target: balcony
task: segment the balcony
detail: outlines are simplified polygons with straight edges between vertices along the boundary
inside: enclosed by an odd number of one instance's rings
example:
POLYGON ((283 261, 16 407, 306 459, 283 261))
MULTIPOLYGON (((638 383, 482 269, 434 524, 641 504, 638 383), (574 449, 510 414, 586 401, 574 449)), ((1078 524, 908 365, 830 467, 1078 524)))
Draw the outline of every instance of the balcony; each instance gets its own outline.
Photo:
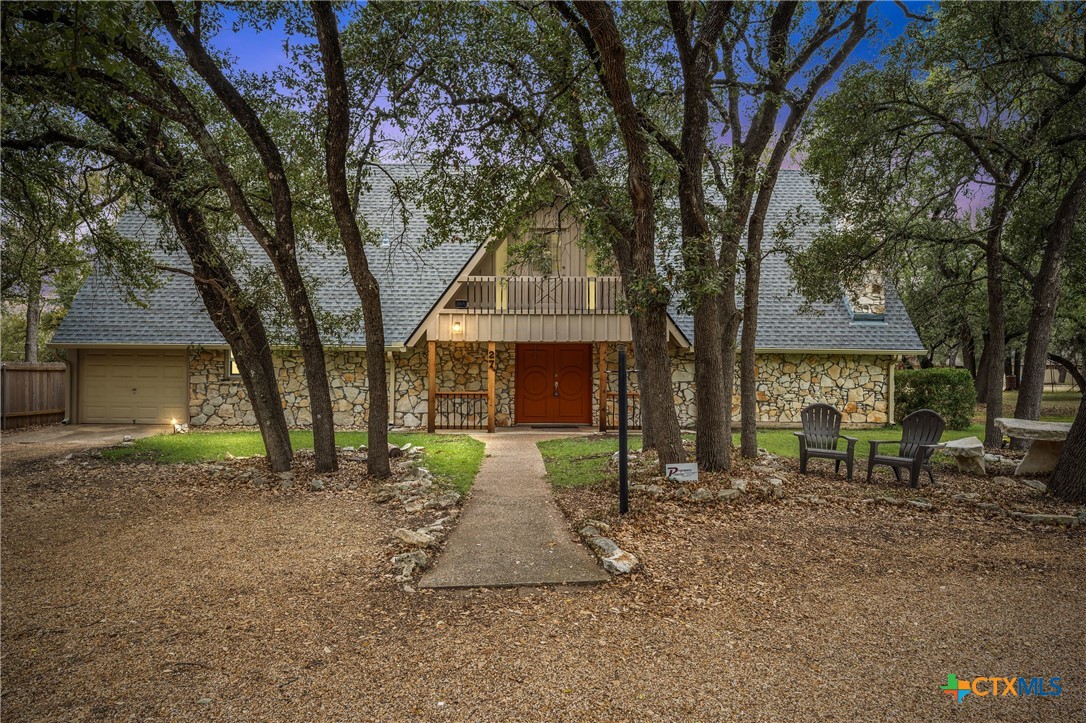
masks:
POLYGON ((452 304, 456 312, 471 314, 619 314, 623 295, 620 277, 504 276, 468 276, 452 304))

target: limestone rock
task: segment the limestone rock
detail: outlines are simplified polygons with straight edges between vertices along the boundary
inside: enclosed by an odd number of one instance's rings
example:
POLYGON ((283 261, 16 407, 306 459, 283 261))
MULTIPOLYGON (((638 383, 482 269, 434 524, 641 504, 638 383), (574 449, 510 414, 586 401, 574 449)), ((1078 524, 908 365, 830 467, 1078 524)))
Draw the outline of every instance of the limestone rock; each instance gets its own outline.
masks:
POLYGON ((619 549, 614 553, 601 559, 605 569, 613 574, 628 574, 637 568, 639 564, 638 559, 632 554, 626 551, 619 549))
POLYGON ((716 496, 718 501, 729 501, 738 498, 741 494, 739 489, 731 488, 733 489, 727 489, 719 490, 716 496))
POLYGON ((417 547, 428 547, 434 544, 435 540, 431 535, 425 532, 414 531, 403 528, 399 528, 394 531, 393 535, 398 539, 410 546, 417 547))
POLYGON ((908 500, 906 504, 918 509, 929 510, 934 509, 932 503, 922 500, 908 500))
POLYGON ((621 551, 617 544, 611 539, 604 537, 597 537, 591 540, 592 546, 603 556, 607 556, 621 551))
POLYGON ((743 493, 747 492, 750 482, 744 479, 733 479, 732 482, 732 489, 737 491, 743 493))
POLYGON ((601 531, 596 527, 592 525, 586 525, 579 530, 579 534, 584 537, 589 538, 593 538, 601 536, 601 531))
POLYGON ((1038 480, 1030 479, 1022 479, 1021 482, 1028 487, 1042 493, 1047 493, 1048 489, 1046 484, 1038 480))
POLYGON ((413 550, 413 551, 394 556, 391 561, 394 567, 399 568, 399 574, 396 580, 403 581, 409 580, 416 570, 425 568, 429 561, 427 554, 421 550, 413 550))
POLYGON ((974 501, 980 498, 980 493, 971 492, 969 493, 960 493, 953 495, 952 499, 958 501, 974 501))
POLYGON ((454 491, 450 491, 441 494, 425 502, 424 508, 429 509, 444 509, 457 505, 461 498, 459 493, 454 491))
POLYGON ((388 454, 389 458, 398 458, 403 456, 403 450, 399 447, 390 443, 388 446, 388 454))
POLYGON ((1028 420, 1009 418, 997 418, 996 423, 1008 436, 1033 440, 1052 441, 1061 441, 1065 440, 1071 428, 1071 423, 1028 420))
POLYGON ((319 492, 325 490, 325 484, 323 480, 318 478, 319 479, 312 479, 309 484, 309 489, 313 492, 319 492))
POLYGON ((691 492, 690 499, 695 502, 705 502, 712 501, 715 497, 712 491, 704 488, 699 488, 691 492))
POLYGON ((392 559, 393 564, 399 565, 409 561, 414 563, 419 568, 425 567, 429 563, 429 558, 426 552, 422 550, 412 550, 412 551, 396 555, 392 559))
POLYGON ((950 456, 954 457, 959 472, 969 474, 986 475, 984 446, 979 438, 974 436, 947 442, 944 451, 950 456))
POLYGON ((594 527, 604 533, 610 532, 610 525, 601 521, 593 519, 589 519, 585 521, 586 525, 590 525, 594 527))
POLYGON ((1078 525, 1079 521, 1077 517, 1073 515, 1061 515, 1032 513, 1013 512, 1009 513, 1012 517, 1036 523, 1073 527, 1078 525))

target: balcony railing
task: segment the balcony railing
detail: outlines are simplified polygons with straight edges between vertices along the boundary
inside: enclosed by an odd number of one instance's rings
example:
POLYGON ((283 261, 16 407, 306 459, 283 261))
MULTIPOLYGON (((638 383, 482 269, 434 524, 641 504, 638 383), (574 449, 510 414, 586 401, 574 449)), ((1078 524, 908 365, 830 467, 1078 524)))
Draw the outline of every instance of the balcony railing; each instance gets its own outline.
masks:
POLYGON ((464 294, 454 301, 456 308, 469 313, 489 314, 522 313, 545 314, 617 314, 623 297, 621 279, 617 277, 563 277, 559 276, 541 277, 513 276, 505 277, 472 276, 465 279, 464 294))

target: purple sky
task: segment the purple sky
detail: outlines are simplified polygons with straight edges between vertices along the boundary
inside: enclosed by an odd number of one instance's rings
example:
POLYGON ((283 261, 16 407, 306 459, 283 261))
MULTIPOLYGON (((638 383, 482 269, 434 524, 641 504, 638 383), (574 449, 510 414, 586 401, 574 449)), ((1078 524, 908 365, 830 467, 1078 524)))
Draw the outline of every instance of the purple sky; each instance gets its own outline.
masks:
MULTIPOLYGON (((236 33, 229 27, 231 14, 228 10, 226 17, 226 29, 216 37, 214 43, 218 48, 227 50, 237 57, 240 68, 254 72, 269 72, 286 59, 283 49, 284 34, 282 22, 277 23, 272 30, 259 31, 247 26, 236 33)), ((889 0, 875 2, 871 13, 885 30, 879 37, 866 39, 853 54, 853 60, 875 60, 884 44, 898 36, 907 23, 902 10, 889 0)), ((914 0, 906 3, 911 11, 919 13, 929 6, 929 2, 918 2, 914 0)), ((345 20, 349 15, 348 10, 339 14, 345 20)))
MULTIPOLYGON (((281 21, 269 30, 259 30, 247 25, 236 32, 230 27, 234 14, 228 9, 225 14, 224 30, 217 35, 212 43, 219 49, 228 51, 236 58, 239 69, 257 73, 269 73, 288 59, 284 51, 285 31, 281 21)), ((859 61, 877 62, 884 46, 898 37, 909 22, 900 7, 891 0, 882 0, 875 2, 871 12, 880 29, 879 33, 864 40, 849 59, 848 65, 859 61)), ((913 13, 930 13, 933 3, 912 1, 905 3, 913 13)), ((342 22, 346 23, 352 11, 346 6, 338 13, 342 22)), ((833 80, 822 90, 823 95, 832 91, 837 83, 833 80)), ((796 167, 799 161, 792 157, 786 163, 786 167, 796 167)))

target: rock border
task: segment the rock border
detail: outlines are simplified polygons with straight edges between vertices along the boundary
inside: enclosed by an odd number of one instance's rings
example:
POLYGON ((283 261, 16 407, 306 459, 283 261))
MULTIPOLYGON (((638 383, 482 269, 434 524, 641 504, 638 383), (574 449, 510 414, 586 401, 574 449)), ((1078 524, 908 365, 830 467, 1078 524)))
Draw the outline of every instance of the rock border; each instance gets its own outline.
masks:
POLYGON ((584 525, 580 528, 579 533, 590 549, 594 552, 606 571, 613 575, 623 575, 631 573, 638 569, 641 565, 640 561, 634 554, 622 549, 610 538, 602 536, 611 529, 608 524, 595 520, 586 520, 584 525))

